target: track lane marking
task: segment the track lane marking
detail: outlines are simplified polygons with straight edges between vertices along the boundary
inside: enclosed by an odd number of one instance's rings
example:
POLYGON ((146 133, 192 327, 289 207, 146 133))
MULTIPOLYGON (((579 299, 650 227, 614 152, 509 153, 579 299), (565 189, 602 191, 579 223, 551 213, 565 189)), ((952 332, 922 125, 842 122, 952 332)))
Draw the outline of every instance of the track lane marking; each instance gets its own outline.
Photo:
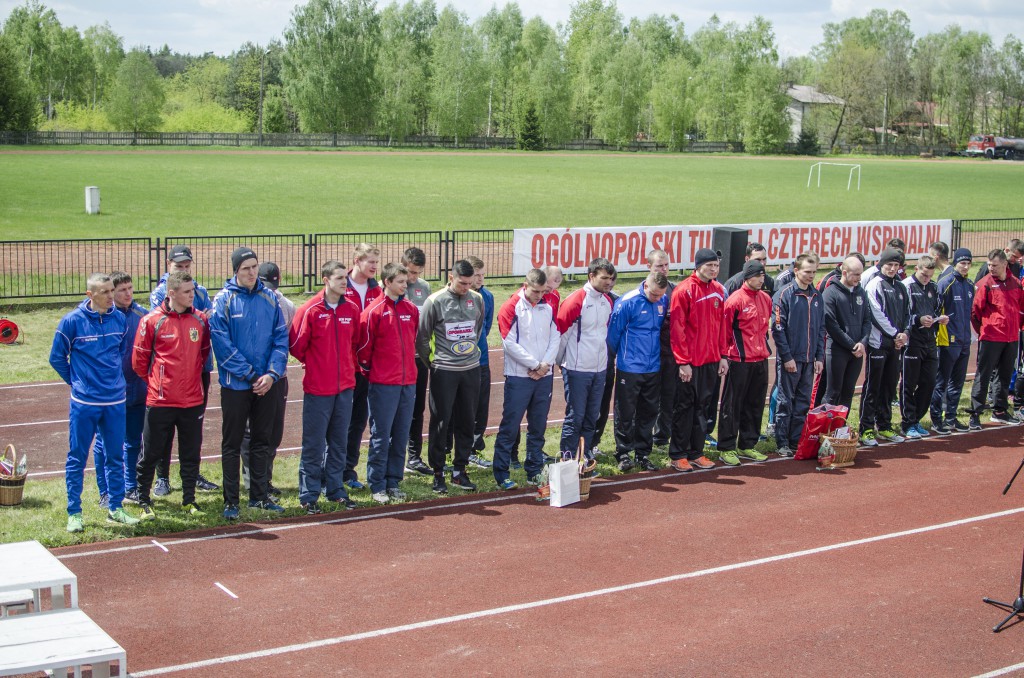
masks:
POLYGON ((220 589, 232 598, 237 600, 239 597, 219 582, 214 582, 215 586, 220 589))
POLYGON ((993 678, 1017 672, 1024 669, 1024 663, 1019 663, 1014 665, 1005 667, 975 676, 975 678, 993 678))
MULTIPOLYGON (((373 639, 407 632, 567 603, 744 569, 870 544, 941 530, 1018 514, 1024 512, 1024 507, 879 535, 713 567, 610 587, 550 598, 492 608, 313 641, 162 667, 131 673, 137 678, 193 670, 314 649, 369 639, 373 639)), ((985 675, 1003 675, 1001 672, 985 675)))

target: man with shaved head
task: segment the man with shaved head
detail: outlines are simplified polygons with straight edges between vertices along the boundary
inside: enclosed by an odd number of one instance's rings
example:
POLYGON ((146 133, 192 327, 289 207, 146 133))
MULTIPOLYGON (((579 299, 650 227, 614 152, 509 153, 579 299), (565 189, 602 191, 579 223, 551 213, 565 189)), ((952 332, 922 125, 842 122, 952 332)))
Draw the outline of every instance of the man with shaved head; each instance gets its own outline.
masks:
POLYGON ((865 267, 858 257, 851 255, 841 263, 839 281, 826 287, 822 295, 825 308, 825 320, 826 340, 825 357, 827 376, 827 390, 824 397, 825 403, 851 407, 854 392, 863 364, 871 322, 867 299, 859 281, 865 267))

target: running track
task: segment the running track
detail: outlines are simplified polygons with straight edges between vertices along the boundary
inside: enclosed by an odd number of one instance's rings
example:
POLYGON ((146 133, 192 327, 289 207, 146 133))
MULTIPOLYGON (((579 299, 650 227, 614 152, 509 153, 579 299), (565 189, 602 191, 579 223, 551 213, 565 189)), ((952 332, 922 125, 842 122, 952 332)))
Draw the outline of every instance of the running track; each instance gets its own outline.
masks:
POLYGON ((132 675, 602 675, 975 676, 1024 662, 1023 626, 992 635, 991 630, 1003 613, 980 602, 983 595, 1010 600, 1016 595, 1023 515, 1020 484, 1005 498, 999 493, 1019 461, 1022 427, 994 427, 978 433, 883 447, 862 454, 853 470, 818 474, 810 463, 782 460, 684 475, 661 471, 596 482, 590 502, 558 511, 536 502, 524 492, 456 497, 416 505, 381 508, 164 538, 159 546, 145 538, 59 549, 55 553, 78 575, 82 608, 127 649, 132 675))

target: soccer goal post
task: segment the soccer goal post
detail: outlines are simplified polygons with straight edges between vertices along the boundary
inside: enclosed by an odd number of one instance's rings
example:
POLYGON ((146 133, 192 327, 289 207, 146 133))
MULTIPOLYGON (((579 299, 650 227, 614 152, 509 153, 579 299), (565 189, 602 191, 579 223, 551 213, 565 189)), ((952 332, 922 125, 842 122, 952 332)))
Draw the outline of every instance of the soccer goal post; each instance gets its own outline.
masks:
POLYGON ((860 190, 861 174, 861 164, 825 162, 817 162, 811 166, 808 177, 807 188, 810 188, 815 169, 817 169, 818 174, 817 181, 817 187, 821 187, 821 175, 823 166, 828 166, 845 167, 849 168, 848 182, 847 191, 851 189, 854 172, 857 176, 857 185, 858 191, 860 190))

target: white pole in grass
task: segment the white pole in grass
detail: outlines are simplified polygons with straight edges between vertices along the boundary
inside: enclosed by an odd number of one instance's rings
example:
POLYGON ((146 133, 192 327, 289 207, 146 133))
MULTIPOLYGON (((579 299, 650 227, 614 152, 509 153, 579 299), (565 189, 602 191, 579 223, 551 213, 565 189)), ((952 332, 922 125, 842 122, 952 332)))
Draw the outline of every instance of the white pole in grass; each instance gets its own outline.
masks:
POLYGON ((93 186, 87 186, 85 189, 85 208, 87 214, 100 214, 100 191, 99 187, 93 186))

